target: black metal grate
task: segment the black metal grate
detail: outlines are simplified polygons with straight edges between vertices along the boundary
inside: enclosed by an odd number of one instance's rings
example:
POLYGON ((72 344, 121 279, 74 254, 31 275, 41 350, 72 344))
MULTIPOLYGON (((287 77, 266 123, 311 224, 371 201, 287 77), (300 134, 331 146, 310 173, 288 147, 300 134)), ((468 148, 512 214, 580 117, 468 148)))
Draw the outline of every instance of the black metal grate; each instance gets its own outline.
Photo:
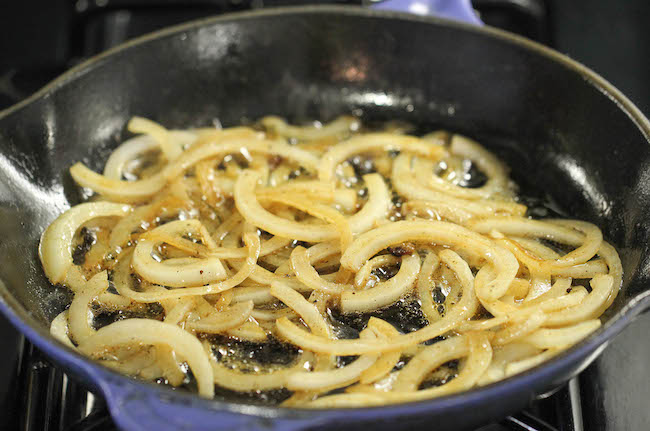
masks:
POLYGON ((20 346, 20 360, 17 372, 17 379, 19 391, 15 398, 17 405, 12 409, 20 415, 14 419, 21 431, 66 431, 115 430, 103 400, 95 396, 79 383, 69 378, 60 370, 55 367, 44 357, 42 353, 31 344, 23 339, 20 346))

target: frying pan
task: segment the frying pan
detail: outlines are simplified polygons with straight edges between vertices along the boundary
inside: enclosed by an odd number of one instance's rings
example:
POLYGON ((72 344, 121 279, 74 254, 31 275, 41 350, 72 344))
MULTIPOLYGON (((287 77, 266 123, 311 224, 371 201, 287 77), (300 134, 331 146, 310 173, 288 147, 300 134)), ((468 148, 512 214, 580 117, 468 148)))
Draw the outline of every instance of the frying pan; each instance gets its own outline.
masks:
POLYGON ((163 31, 128 44, 76 67, 24 102, 0 113, 0 309, 29 339, 69 373, 104 396, 115 422, 124 429, 274 429, 278 430, 346 428, 372 425, 376 429, 406 429, 421 425, 458 430, 501 418, 523 407, 538 394, 557 386, 584 369, 617 333, 650 304, 648 232, 650 228, 650 123, 618 90, 590 70, 549 49, 504 32, 436 19, 341 7, 304 7, 253 12, 210 19, 163 31), (459 394, 421 402, 372 408, 317 410, 285 409, 211 400, 123 377, 86 359, 54 340, 48 333, 48 323, 71 299, 65 289, 48 284, 36 255, 40 233, 63 210, 81 199, 66 169, 80 158, 97 171, 120 140, 126 123, 133 114, 150 117, 169 127, 205 126, 217 118, 226 126, 274 113, 298 122, 315 118, 326 120, 351 111, 371 121, 402 119, 427 129, 442 127, 474 137, 510 162, 515 180, 553 198, 555 204, 571 216, 596 223, 620 252, 625 274, 622 291, 603 318, 604 326, 585 340, 549 362, 507 380, 459 394))

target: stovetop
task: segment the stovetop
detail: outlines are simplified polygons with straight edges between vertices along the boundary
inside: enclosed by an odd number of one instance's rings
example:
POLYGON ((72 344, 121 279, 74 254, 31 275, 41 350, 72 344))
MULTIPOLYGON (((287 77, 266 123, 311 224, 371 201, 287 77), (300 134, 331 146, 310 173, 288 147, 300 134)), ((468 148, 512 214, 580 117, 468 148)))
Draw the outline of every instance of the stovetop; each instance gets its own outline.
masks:
MULTIPOLYGON (((38 14, 30 2, 4 2, 0 9, 0 109, 17 102, 80 60, 136 36, 164 26, 226 11, 306 2, 288 0, 49 0, 39 5, 38 14)), ((650 34, 646 29, 650 11, 648 0, 628 0, 624 3, 605 0, 474 0, 473 4, 486 23, 518 33, 551 46, 590 66, 621 89, 646 115, 650 114, 650 34)), ((478 431, 528 430, 549 431, 609 431, 650 429, 650 371, 646 365, 650 352, 650 313, 646 313, 614 340, 598 360, 576 378, 546 398, 535 401, 525 410, 494 424, 487 424, 478 431)), ((0 357, 0 429, 30 431, 106 431, 115 429, 101 397, 92 395, 80 383, 69 379, 18 333, 0 315, 0 335, 4 352, 0 357)), ((329 0, 318 3, 361 3, 367 0, 329 0)))

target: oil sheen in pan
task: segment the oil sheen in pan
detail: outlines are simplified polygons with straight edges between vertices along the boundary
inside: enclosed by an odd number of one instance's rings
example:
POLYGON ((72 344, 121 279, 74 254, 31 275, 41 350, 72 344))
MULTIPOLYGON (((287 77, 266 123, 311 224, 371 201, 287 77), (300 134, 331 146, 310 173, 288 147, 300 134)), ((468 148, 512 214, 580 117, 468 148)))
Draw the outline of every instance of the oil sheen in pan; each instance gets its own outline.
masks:
MULTIPOLYGON (((203 335, 203 339, 209 341, 216 357, 224 365, 242 372, 254 373, 260 368, 286 367, 294 364, 302 350, 271 336, 264 342, 244 341, 222 335, 203 335)), ((402 333, 412 332, 426 326, 427 320, 420 308, 419 300, 412 294, 387 307, 368 313, 354 313, 344 314, 335 308, 328 308, 327 317, 338 338, 357 339, 371 317, 378 317, 390 323, 402 333)), ((216 386, 215 399, 263 405, 277 405, 291 396, 293 392, 285 388, 260 391, 240 392, 216 386)), ((564 216, 548 196, 533 189, 527 182, 517 178, 515 173, 516 184, 528 186, 518 190, 518 200, 528 207, 528 216, 539 218, 564 216)), ((98 329, 117 320, 133 317, 143 317, 159 320, 163 319, 163 310, 158 304, 154 303, 139 311, 129 312, 95 309, 94 327, 98 329)), ((454 360, 443 365, 422 382, 420 389, 441 385, 455 378, 458 370, 458 361, 454 360)), ((458 179, 458 184, 467 188, 481 187, 487 178, 471 161, 465 160, 462 169, 462 177, 458 179)), ((81 231, 80 242, 74 251, 75 264, 82 264, 85 254, 96 240, 92 232, 85 228, 81 231)), ((358 180, 365 174, 376 172, 371 159, 356 156, 348 161, 353 168, 358 180)), ((189 368, 183 383, 175 388, 162 378, 156 379, 157 383, 176 390, 196 392, 196 382, 189 368)), ((375 268, 372 275, 380 280, 390 279, 399 269, 399 264, 375 268)), ((438 286, 432 286, 433 300, 441 306, 440 312, 444 313, 445 292, 438 286)), ((399 197, 393 192, 395 209, 390 219, 397 220, 401 218, 399 197)), ((337 366, 344 366, 355 360, 357 356, 339 356, 337 360, 337 366)), ((404 355, 396 365, 395 370, 402 368, 410 358, 404 355)), ((398 256, 404 254, 398 247, 388 251, 398 256)), ((485 318, 491 315, 482 309, 476 316, 485 318)), ((425 344, 431 344, 443 340, 443 336, 430 340, 425 344)), ((361 199, 365 198, 363 188, 359 192, 361 199)), ((344 389, 338 389, 329 393, 339 393, 344 389)), ((390 180, 385 178, 389 185, 390 180)))

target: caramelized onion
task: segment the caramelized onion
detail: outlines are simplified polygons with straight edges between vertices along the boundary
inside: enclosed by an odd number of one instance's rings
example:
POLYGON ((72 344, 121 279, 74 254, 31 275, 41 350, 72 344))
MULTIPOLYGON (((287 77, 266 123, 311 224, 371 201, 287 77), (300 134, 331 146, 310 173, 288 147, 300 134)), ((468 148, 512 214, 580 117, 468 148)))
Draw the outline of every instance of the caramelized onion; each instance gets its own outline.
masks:
POLYGON ((622 266, 616 250, 605 241, 599 228, 583 221, 529 218, 503 163, 486 148, 468 138, 441 130, 419 137, 406 135, 409 125, 391 123, 378 131, 367 131, 355 117, 341 117, 328 124, 295 126, 278 117, 265 117, 253 127, 173 130, 138 116, 127 127, 138 136, 124 142, 110 156, 101 175, 78 163, 69 170, 75 182, 99 195, 62 213, 42 234, 39 253, 47 277, 52 283, 65 285, 75 294, 70 307, 51 322, 51 334, 61 342, 121 373, 174 386, 196 386, 201 396, 212 398, 217 387, 293 407, 316 408, 370 406, 422 400, 442 396, 498 381, 537 365, 574 345, 600 327, 600 317, 621 290, 622 266), (77 231, 84 240, 76 247, 77 231))

